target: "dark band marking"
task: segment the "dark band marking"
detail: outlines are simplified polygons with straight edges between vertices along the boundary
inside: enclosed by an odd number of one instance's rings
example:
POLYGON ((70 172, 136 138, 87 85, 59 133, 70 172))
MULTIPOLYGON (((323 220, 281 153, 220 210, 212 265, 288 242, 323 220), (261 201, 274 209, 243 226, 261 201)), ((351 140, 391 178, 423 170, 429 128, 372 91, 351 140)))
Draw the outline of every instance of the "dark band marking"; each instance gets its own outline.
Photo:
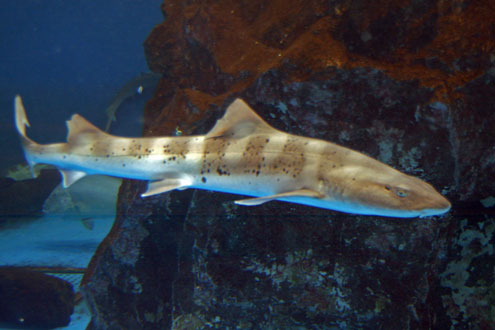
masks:
POLYGON ((281 151, 277 157, 270 163, 270 168, 277 172, 281 168, 283 173, 294 178, 300 175, 304 167, 306 161, 305 150, 306 150, 304 142, 299 137, 295 137, 289 136, 281 151))

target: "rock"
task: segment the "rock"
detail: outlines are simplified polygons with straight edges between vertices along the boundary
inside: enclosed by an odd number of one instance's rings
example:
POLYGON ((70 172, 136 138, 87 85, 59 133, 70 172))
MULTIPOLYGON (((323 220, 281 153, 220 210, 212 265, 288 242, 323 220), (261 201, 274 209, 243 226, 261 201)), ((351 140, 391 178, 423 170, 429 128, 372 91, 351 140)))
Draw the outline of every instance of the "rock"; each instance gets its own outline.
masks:
POLYGON ((162 7, 167 19, 152 32, 144 44, 150 68, 165 75, 146 110, 145 136, 207 133, 231 101, 241 96, 272 126, 291 133, 325 139, 368 154, 403 171, 430 182, 453 202, 452 212, 439 219, 396 219, 352 215, 279 202, 253 207, 234 206, 235 196, 205 191, 177 191, 144 199, 139 197, 146 183, 128 180, 122 184, 119 196, 117 222, 93 259, 82 289, 93 313, 92 329, 127 328, 137 329, 198 327, 283 329, 444 328, 473 325, 480 330, 492 320, 487 308, 478 313, 470 309, 480 297, 490 302, 491 275, 487 268, 474 280, 477 294, 459 296, 459 285, 469 290, 474 283, 454 281, 458 273, 467 279, 470 266, 483 264, 481 251, 490 251, 493 209, 472 208, 473 203, 494 195, 494 144, 493 64, 490 53, 495 47, 491 26, 495 23, 488 1, 447 3, 440 1, 393 2, 376 0, 371 7, 366 1, 292 1, 200 2, 166 1, 162 7), (458 253, 466 247, 452 245, 467 227, 472 230, 478 225, 483 234, 469 233, 470 241, 480 240, 481 247, 468 256, 458 253))
POLYGON ((17 181, 9 177, 0 178, 0 216, 4 217, 9 216, 17 217, 20 216, 41 216, 43 204, 53 190, 60 183, 60 177, 57 170, 51 169, 45 169, 40 171, 40 175, 36 178, 17 181))
POLYGON ((20 326, 26 328, 50 329, 68 325, 74 308, 74 301, 75 295, 71 284, 61 279, 41 273, 16 268, 0 267, 0 324, 12 326, 20 326))

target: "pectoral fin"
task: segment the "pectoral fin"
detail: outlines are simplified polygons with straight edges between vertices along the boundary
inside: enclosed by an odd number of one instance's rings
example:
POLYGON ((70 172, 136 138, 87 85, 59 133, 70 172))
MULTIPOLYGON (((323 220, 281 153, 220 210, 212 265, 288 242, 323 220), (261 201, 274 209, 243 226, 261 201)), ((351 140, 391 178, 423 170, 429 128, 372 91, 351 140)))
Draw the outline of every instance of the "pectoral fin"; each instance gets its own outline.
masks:
POLYGON ((163 193, 177 189, 182 189, 180 190, 186 189, 191 185, 192 181, 188 178, 166 178, 164 179, 150 182, 149 181, 147 191, 141 194, 142 197, 146 197, 158 194, 163 193))
POLYGON ((239 205, 252 206, 260 205, 264 203, 282 198, 291 197, 300 197, 317 198, 321 198, 324 196, 320 193, 309 189, 302 189, 294 191, 276 194, 275 195, 246 199, 235 201, 235 203, 239 205))

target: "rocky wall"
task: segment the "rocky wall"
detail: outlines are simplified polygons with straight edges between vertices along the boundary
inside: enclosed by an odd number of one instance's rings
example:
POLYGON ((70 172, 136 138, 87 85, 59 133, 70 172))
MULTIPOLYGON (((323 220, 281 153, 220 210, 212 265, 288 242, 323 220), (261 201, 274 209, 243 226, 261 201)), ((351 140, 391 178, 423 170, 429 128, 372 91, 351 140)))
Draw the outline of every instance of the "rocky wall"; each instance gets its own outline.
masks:
POLYGON ((108 238, 100 245, 82 287, 93 313, 91 329, 283 329, 391 329, 448 328, 489 329, 495 322, 493 264, 494 227, 495 128, 495 9, 492 1, 391 0, 273 1, 164 1, 165 21, 154 29, 144 44, 150 69, 164 76, 145 110, 144 136, 206 134, 234 98, 242 97, 272 126, 291 133, 325 139, 364 152, 400 170, 430 182, 451 200, 453 208, 446 216, 423 219, 399 219, 353 215, 279 202, 253 207, 234 206, 235 196, 205 191, 177 191, 144 199, 139 197, 146 183, 127 180, 120 189, 117 220, 108 238))

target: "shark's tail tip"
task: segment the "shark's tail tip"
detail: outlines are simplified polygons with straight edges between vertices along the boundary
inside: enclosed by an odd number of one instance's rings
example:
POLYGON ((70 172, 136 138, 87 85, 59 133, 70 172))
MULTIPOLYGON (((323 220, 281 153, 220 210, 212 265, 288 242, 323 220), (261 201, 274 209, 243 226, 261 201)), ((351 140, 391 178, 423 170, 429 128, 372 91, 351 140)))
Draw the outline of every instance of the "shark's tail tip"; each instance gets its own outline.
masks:
POLYGON ((14 104, 15 108, 15 116, 16 126, 18 133, 27 139, 25 127, 27 126, 30 127, 30 124, 27 118, 24 106, 20 95, 16 95, 15 98, 14 104))
POLYGON ((20 137, 24 151, 27 163, 30 167, 31 173, 33 177, 35 177, 34 173, 33 168, 36 163, 35 161, 31 159, 30 155, 30 151, 31 147, 37 144, 26 135, 26 126, 30 127, 30 124, 27 118, 24 106, 20 95, 16 95, 14 100, 15 114, 15 120, 16 128, 20 137))

